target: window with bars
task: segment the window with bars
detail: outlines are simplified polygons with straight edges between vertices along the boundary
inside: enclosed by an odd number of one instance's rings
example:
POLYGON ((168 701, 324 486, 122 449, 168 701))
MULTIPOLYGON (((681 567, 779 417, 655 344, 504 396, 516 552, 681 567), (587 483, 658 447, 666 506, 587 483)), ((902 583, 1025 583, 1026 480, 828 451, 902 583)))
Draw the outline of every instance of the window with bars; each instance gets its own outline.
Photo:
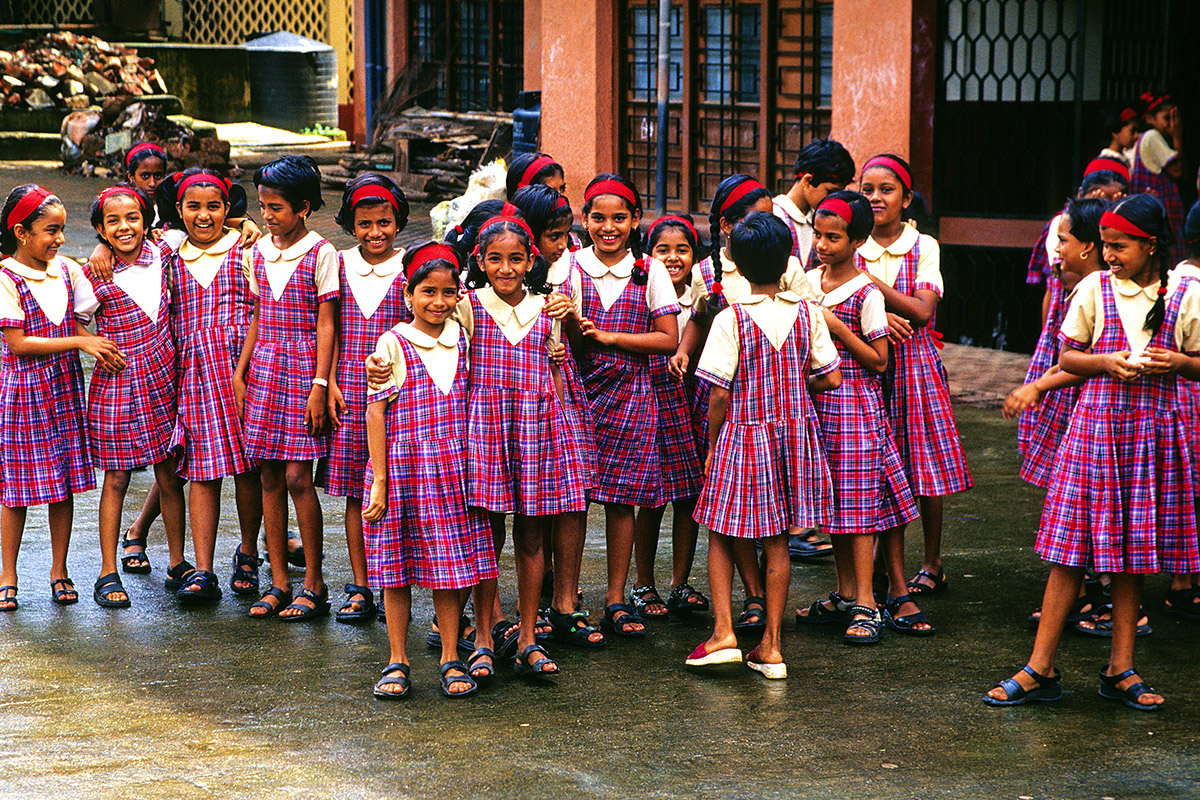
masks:
MULTIPOLYGON (((828 134, 832 81, 832 2, 821 0, 673 0, 670 12, 669 122, 668 126, 667 203, 671 208, 704 211, 720 180, 736 171, 756 175, 775 191, 790 187, 795 156, 808 140, 828 134)), ((621 65, 619 95, 624 125, 620 131, 621 170, 642 189, 648 205, 657 204, 654 195, 657 138, 656 95, 658 17, 656 0, 627 0, 621 5, 621 65)))
POLYGON ((523 79, 523 0, 417 0, 411 4, 411 24, 413 51, 420 63, 433 68, 427 72, 436 75, 429 89, 416 99, 420 105, 460 111, 491 110, 512 110, 516 105, 523 79))

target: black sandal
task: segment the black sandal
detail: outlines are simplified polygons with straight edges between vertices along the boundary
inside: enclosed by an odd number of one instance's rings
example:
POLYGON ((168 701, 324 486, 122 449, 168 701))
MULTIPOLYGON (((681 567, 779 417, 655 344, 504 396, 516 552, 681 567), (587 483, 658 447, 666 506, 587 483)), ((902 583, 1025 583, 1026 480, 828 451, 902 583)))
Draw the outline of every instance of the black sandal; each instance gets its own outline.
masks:
POLYGON ((264 619, 277 615, 282 609, 290 604, 292 600, 292 593, 290 589, 286 590, 271 586, 260 599, 251 605, 247 615, 255 619, 264 619), (267 610, 262 614, 256 614, 252 613, 255 608, 262 608, 267 610), (267 600, 268 596, 274 598, 278 601, 273 604, 267 600))
POLYGON ((919 637, 925 637, 932 636, 937 632, 925 612, 919 610, 915 613, 902 616, 898 614, 899 608, 909 602, 914 602, 908 594, 887 600, 882 613, 883 620, 888 626, 902 634, 919 637), (923 623, 928 624, 929 628, 918 628, 914 626, 923 623))
POLYGON ((229 582, 230 588, 235 595, 244 596, 258 593, 260 586, 259 569, 264 560, 260 558, 243 554, 240 543, 236 546, 233 556, 233 572, 229 582), (249 586, 237 586, 238 581, 249 584, 249 586))
POLYGON ((948 584, 943 567, 939 567, 936 575, 924 569, 919 570, 913 578, 906 583, 910 595, 921 596, 935 594, 945 591, 948 584), (921 581, 922 578, 928 579, 932 585, 927 585, 921 581))
MULTIPOLYGON (((457 649, 470 653, 475 650, 475 631, 473 630, 468 634, 462 634, 468 627, 472 627, 470 618, 464 613, 460 618, 459 627, 459 635, 457 641, 457 649)), ((440 630, 436 629, 437 622, 435 618, 431 623, 430 631, 427 636, 426 641, 427 646, 432 649, 440 649, 442 645, 440 630)))
POLYGON ((450 698, 460 698, 476 693, 479 685, 469 673, 465 664, 460 660, 453 660, 440 665, 441 683, 441 690, 444 696, 450 698), (450 691, 450 687, 456 683, 466 683, 470 687, 465 691, 455 693, 450 691), (452 670, 461 671, 461 675, 451 676, 447 674, 452 670))
POLYGON ((1044 676, 1038 673, 1027 664, 1021 669, 1032 677, 1036 683, 1035 689, 1026 690, 1013 678, 1007 678, 996 684, 993 688, 1003 688, 1006 694, 1005 699, 996 699, 985 694, 983 699, 985 703, 992 706, 1003 707, 1022 705, 1032 701, 1045 702, 1059 701, 1063 696, 1060 683, 1062 674, 1056 669, 1052 676, 1044 676))
POLYGON ((345 584, 344 589, 347 599, 335 614, 335 621, 349 624, 368 620, 376 614, 377 609, 372 591, 368 587, 351 584, 345 584), (360 601, 352 599, 356 595, 361 595, 364 599, 360 601))
POLYGON ((112 572, 98 578, 94 586, 93 598, 99 606, 106 608, 129 608, 131 604, 128 594, 120 580, 118 573, 112 572), (125 600, 111 600, 112 595, 119 593, 127 595, 125 600))
MULTIPOLYGON (((1113 633, 1112 608, 1109 604, 1100 607, 1098 611, 1075 622, 1074 629, 1079 633, 1098 638, 1111 638, 1113 633), (1086 624, 1090 622, 1091 628, 1086 624)), ((1145 616, 1143 608, 1139 606, 1139 616, 1135 636, 1140 637, 1151 635, 1153 631, 1147 616, 1145 624, 1140 620, 1145 616)))
POLYGON ((186 581, 175 594, 176 598, 182 603, 196 605, 204 603, 220 601, 222 594, 218 578, 214 573, 204 570, 193 570, 186 581))
POLYGON ((764 631, 766 627, 765 616, 765 598, 754 596, 749 596, 744 600, 742 612, 733 626, 734 631, 747 633, 764 631))
POLYGON ((467 661, 467 671, 478 684, 489 683, 495 674, 495 653, 489 648, 478 648, 471 655, 467 661), (484 671, 483 674, 474 674, 478 670, 484 671), (484 658, 489 660, 485 663, 480 663, 484 658))
POLYGON ((52 599, 55 604, 62 606, 71 605, 78 602, 78 593, 71 579, 65 578, 51 581, 52 599), (61 583, 64 588, 56 589, 61 583))
POLYGON ((1139 681, 1122 690, 1117 688, 1118 683, 1138 674, 1136 668, 1129 669, 1117 675, 1111 676, 1107 675, 1108 665, 1104 665, 1099 672, 1100 684, 1098 693, 1101 697, 1121 702, 1128 707, 1136 710, 1149 712, 1159 710, 1162 704, 1146 703, 1139 702, 1138 698, 1144 694, 1157 694, 1159 693, 1143 681, 1139 681))
POLYGON ((848 608, 847 612, 850 617, 850 622, 843 635, 843 643, 849 645, 867 645, 879 643, 883 621, 878 607, 872 608, 860 605, 853 605, 848 608), (856 628, 867 631, 868 635, 864 636, 851 634, 850 631, 856 628), (864 615, 866 619, 854 619, 859 615, 864 615))
POLYGON ((623 603, 618 603, 606 606, 604 619, 607 626, 615 635, 627 638, 643 638, 647 632, 644 621, 634 610, 630 605, 623 603), (642 629, 626 630, 625 625, 642 624, 642 629))
POLYGON ((195 571, 195 567, 184 558, 177 566, 168 568, 167 573, 167 577, 164 581, 164 588, 166 592, 174 594, 184 585, 191 573, 195 571))
POLYGON ((1192 587, 1187 589, 1175 590, 1168 590, 1164 604, 1164 611, 1169 614, 1188 621, 1200 622, 1200 590, 1192 587))
POLYGON ((822 625, 832 622, 843 622, 846 618, 846 613, 854 602, 842 596, 836 590, 830 592, 827 599, 821 599, 813 602, 807 609, 807 614, 801 613, 800 609, 795 610, 795 620, 798 625, 822 625), (833 609, 825 606, 826 601, 833 603, 833 609))
POLYGON ((664 617, 671 611, 653 585, 639 586, 635 586, 631 591, 629 602, 639 615, 654 617, 664 617), (654 605, 663 606, 662 612, 652 612, 648 609, 654 605))
POLYGON ((17 599, 17 585, 0 586, 0 603, 5 604, 5 607, 0 608, 0 612, 8 612, 17 610, 19 603, 17 599))
POLYGON ((374 684, 373 693, 376 698, 387 700, 397 700, 407 696, 411 685, 409 677, 409 666, 398 662, 390 664, 383 669, 381 679, 374 684), (401 687, 399 692, 384 691, 384 687, 395 685, 401 687))
POLYGON ((683 614, 707 612, 710 607, 709 599, 689 584, 685 582, 671 589, 666 603, 669 613, 683 614), (696 602, 694 598, 700 598, 696 602))
POLYGON ((121 558, 122 571, 129 574, 149 574, 152 570, 152 566, 147 557, 147 540, 143 538, 129 539, 127 530, 121 541, 122 550, 132 547, 141 547, 142 551, 138 553, 123 554, 121 558))
POLYGON ((493 624, 492 633, 495 654, 500 658, 509 658, 515 655, 519 639, 519 625, 503 619, 493 624))
POLYGON ((597 649, 604 648, 608 642, 603 638, 597 641, 591 641, 590 636, 595 633, 600 633, 599 629, 589 623, 586 611, 576 611, 568 614, 560 612, 551 607, 546 610, 556 640, 578 647, 588 649, 597 649))
POLYGON ((279 616, 280 620, 286 622, 306 622, 325 615, 329 612, 328 591, 327 587, 319 594, 303 586, 299 593, 285 609, 299 610, 301 613, 289 616, 279 616), (313 603, 312 607, 298 603, 298 599, 305 599, 313 603))
POLYGON ((540 645, 536 643, 525 648, 516 658, 514 662, 514 671, 517 676, 524 678, 543 678, 557 676, 560 671, 556 662, 551 659, 547 651, 540 645), (553 665, 553 669, 547 670, 542 668, 547 664, 553 665), (543 656, 531 661, 531 657, 539 653, 543 656))

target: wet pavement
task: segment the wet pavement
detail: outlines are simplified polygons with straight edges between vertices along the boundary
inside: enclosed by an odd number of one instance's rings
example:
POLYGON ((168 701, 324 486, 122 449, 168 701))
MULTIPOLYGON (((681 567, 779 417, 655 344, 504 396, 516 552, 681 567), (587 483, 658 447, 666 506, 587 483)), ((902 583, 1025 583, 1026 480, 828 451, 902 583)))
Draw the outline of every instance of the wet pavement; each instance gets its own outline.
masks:
MULTIPOLYGON (((355 628, 326 619, 304 626, 245 618, 250 599, 227 597, 213 608, 183 610, 162 592, 166 553, 160 524, 151 533, 152 575, 124 577, 134 608, 106 611, 90 601, 90 586, 98 571, 95 491, 78 497, 70 568, 83 596, 79 605, 61 609, 50 602, 45 508, 31 510, 20 561, 21 609, 0 616, 0 798, 285 798, 563 797, 1048 798, 1200 798, 1200 703, 1195 696, 1200 627, 1163 615, 1164 576, 1147 581, 1146 604, 1155 633, 1138 642, 1138 665, 1168 700, 1160 714, 1140 714, 1096 697, 1096 670, 1106 661, 1106 641, 1066 634, 1059 662, 1068 696, 1059 704, 1001 710, 984 706, 982 692, 1023 665, 1033 641, 1025 617, 1039 601, 1046 570, 1031 550, 1042 494, 1018 479, 1014 427, 992 407, 961 404, 957 414, 978 488, 946 502, 945 560, 950 590, 923 603, 940 631, 931 639, 910 639, 888 632, 877 648, 844 648, 837 628, 815 631, 784 625, 789 679, 772 683, 739 666, 716 676, 688 673, 681 661, 710 630, 704 619, 652 621, 647 641, 614 640, 605 651, 591 652, 550 645, 564 672, 555 684, 529 685, 504 669, 493 686, 465 701, 445 700, 437 691, 437 654, 421 644, 433 609, 427 592, 414 592, 413 697, 395 704, 375 701, 369 691, 387 657, 386 631, 378 622, 355 628)), ((602 514, 592 512, 584 568, 585 606, 600 609, 604 569, 602 514)), ((327 577, 332 588, 348 580, 340 501, 325 497, 327 577)), ((809 603, 833 587, 832 563, 794 565, 789 607, 809 603)), ((217 543, 223 583, 237 538, 230 487, 217 543)), ((996 358, 964 348, 947 349, 951 377, 983 377, 973 366, 996 358)), ((1009 358, 992 376, 983 400, 1001 393, 1022 359, 1009 358)), ((505 608, 512 613, 514 585, 510 550, 501 561, 505 608)), ((135 473, 125 519, 130 520, 151 477, 135 473)), ((668 581, 670 552, 664 541, 657 565, 660 585, 668 581)), ((72 215, 85 193, 103 184, 85 180, 68 201, 72 215)), ((702 544, 692 582, 707 593, 702 544)), ((920 556, 916 526, 909 537, 910 572, 920 556)), ((80 180, 39 177, 56 190, 80 180)))

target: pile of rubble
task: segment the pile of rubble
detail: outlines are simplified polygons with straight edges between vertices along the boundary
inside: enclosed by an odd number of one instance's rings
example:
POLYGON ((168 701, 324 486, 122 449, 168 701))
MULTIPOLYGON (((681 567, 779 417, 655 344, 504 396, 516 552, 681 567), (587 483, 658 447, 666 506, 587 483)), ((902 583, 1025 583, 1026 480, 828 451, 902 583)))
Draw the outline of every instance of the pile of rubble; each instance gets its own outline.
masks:
POLYGON ((59 30, 28 41, 16 51, 0 51, 0 85, 3 89, 3 104, 9 107, 86 109, 100 98, 115 95, 141 96, 168 93, 165 84, 150 58, 139 57, 135 49, 111 44, 100 39, 59 30))

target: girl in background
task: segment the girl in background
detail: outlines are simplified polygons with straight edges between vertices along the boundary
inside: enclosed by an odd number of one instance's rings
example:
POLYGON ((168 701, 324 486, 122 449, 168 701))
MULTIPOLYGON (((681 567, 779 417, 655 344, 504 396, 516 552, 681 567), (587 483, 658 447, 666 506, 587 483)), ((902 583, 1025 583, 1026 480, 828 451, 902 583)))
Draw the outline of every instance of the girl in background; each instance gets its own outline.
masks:
POLYGON ((1171 249, 1172 263, 1184 260, 1188 252, 1182 237, 1184 222, 1184 210, 1178 184, 1184 173, 1182 153, 1182 126, 1178 106, 1169 95, 1157 95, 1147 92, 1141 96, 1143 107, 1142 120, 1148 127, 1137 140, 1133 150, 1131 188, 1132 192, 1147 192, 1156 196, 1164 204, 1175 240, 1167 244, 1171 249))

